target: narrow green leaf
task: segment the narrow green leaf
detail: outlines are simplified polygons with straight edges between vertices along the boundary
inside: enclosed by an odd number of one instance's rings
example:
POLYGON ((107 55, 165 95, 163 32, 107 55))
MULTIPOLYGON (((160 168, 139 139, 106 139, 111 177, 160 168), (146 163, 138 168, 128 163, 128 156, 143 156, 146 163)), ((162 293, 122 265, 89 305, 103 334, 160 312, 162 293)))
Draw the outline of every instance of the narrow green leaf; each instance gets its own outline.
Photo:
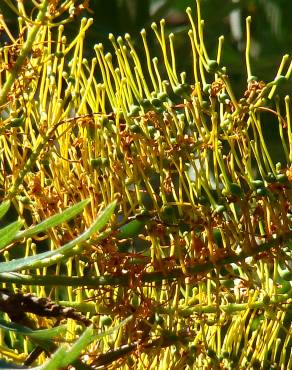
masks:
POLYGON ((131 315, 125 319, 118 325, 104 332, 100 333, 96 333, 96 331, 91 327, 86 328, 86 329, 77 341, 73 344, 71 348, 64 353, 64 346, 57 350, 49 362, 41 367, 41 370, 49 370, 59 368, 64 368, 71 364, 75 359, 79 357, 80 353, 91 343, 95 340, 101 339, 102 337, 107 336, 112 334, 128 323, 134 317, 131 315), (54 365, 55 367, 51 366, 54 365))
POLYGON ((20 229, 23 225, 24 222, 22 220, 18 220, 1 229, 0 230, 0 249, 1 249, 7 246, 11 241, 15 239, 15 236, 16 234, 20 229))
POLYGON ((50 329, 35 330, 31 333, 28 335, 32 338, 44 341, 44 340, 53 339, 53 338, 61 336, 65 334, 67 330, 67 325, 59 325, 61 326, 54 327, 50 329))
POLYGON ((15 238, 20 239, 26 237, 30 237, 38 233, 43 232, 47 230, 71 219, 81 212, 90 201, 89 199, 86 199, 74 205, 62 212, 47 219, 43 221, 37 225, 33 226, 26 230, 18 232, 15 238))
POLYGON ((69 365, 73 361, 74 361, 84 348, 85 348, 91 343, 96 340, 99 340, 104 337, 112 334, 124 326, 130 321, 132 320, 133 316, 131 315, 122 321, 121 323, 114 327, 108 330, 101 333, 96 333, 91 327, 87 328, 77 341, 73 344, 70 350, 71 351, 67 351, 66 363, 62 365, 65 366, 69 365))
POLYGON ((10 206, 10 201, 8 200, 3 202, 2 202, 0 206, 0 219, 6 214, 10 206))
POLYGON ((106 207, 103 212, 99 215, 94 223, 85 231, 79 236, 73 240, 56 250, 41 253, 33 256, 27 257, 5 262, 0 263, 0 273, 16 271, 24 269, 30 269, 43 267, 51 265, 58 262, 64 258, 67 258, 69 255, 74 254, 81 253, 82 249, 77 250, 73 250, 76 245, 80 244, 85 241, 93 234, 97 232, 104 227, 109 220, 113 213, 116 206, 116 202, 113 202, 106 207))
POLYGON ((80 337, 72 346, 66 353, 66 357, 62 359, 61 365, 63 365, 60 367, 65 367, 72 363, 75 359, 79 357, 80 353, 92 342, 93 332, 93 330, 91 326, 84 331, 80 337))
POLYGON ((66 358, 66 354, 67 355, 65 347, 60 347, 53 355, 49 361, 43 365, 40 369, 43 370, 55 370, 62 367, 61 365, 64 361, 64 358, 66 358))
MULTIPOLYGON (((92 331, 92 336, 88 338, 88 345, 94 341, 94 340, 98 340, 106 336, 114 334, 115 332, 124 326, 130 321, 134 318, 132 317, 134 316, 130 315, 119 323, 119 324, 101 333, 97 333, 94 331, 92 331)), ((86 329, 90 329, 90 326, 89 328, 86 329)), ((80 336, 79 340, 81 338, 80 336)), ((74 346, 75 345, 71 346, 74 347, 74 346)))
POLYGON ((101 333, 97 333, 90 327, 85 330, 78 340, 74 343, 69 351, 67 351, 66 362, 61 364, 64 367, 70 364, 78 357, 82 350, 88 346, 91 343, 96 340, 98 340, 104 337, 112 334, 124 326, 131 320, 132 320, 133 316, 131 315, 122 321, 121 323, 114 327, 108 330, 101 333))
POLYGON ((33 330, 25 326, 20 325, 16 323, 10 322, 0 319, 0 327, 3 329, 14 332, 17 334, 24 335, 31 337, 35 339, 44 340, 49 340, 55 337, 66 334, 67 329, 67 325, 63 325, 49 329, 37 330, 33 330))
POLYGON ((111 203, 103 210, 103 211, 92 226, 93 230, 91 233, 92 234, 102 229, 108 222, 113 214, 114 211, 116 207, 116 201, 115 201, 111 203))

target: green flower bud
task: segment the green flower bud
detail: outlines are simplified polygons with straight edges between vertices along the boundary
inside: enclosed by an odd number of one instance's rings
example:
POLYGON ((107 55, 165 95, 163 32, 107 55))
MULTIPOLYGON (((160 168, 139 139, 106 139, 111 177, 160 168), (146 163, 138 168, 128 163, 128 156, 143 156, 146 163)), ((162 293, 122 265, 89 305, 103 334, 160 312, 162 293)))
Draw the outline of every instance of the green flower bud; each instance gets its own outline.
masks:
POLYGON ((236 183, 231 183, 229 186, 231 194, 236 197, 242 198, 243 196, 243 191, 241 187, 241 186, 236 183))
POLYGON ((59 58, 63 58, 64 57, 64 53, 62 52, 57 52, 53 55, 55 55, 55 57, 59 59, 59 58))
POLYGON ((207 351, 207 355, 211 358, 213 359, 217 359, 217 357, 216 353, 213 349, 209 348, 207 351))
POLYGON ((224 130, 226 130, 230 128, 232 124, 232 121, 230 119, 226 119, 220 123, 220 127, 224 130))
POLYGON ((132 132, 136 134, 141 134, 143 132, 141 128, 138 124, 133 124, 129 126, 129 130, 132 132))
POLYGON ((218 99, 220 103, 225 103, 227 102, 225 101, 229 99, 229 95, 225 93, 222 93, 218 95, 218 99))
POLYGON ((269 192, 267 191, 269 190, 263 187, 261 187, 256 189, 256 194, 260 196, 267 196, 269 192))
POLYGON ((250 182, 252 183, 250 184, 254 187, 253 188, 257 189, 258 188, 263 188, 264 186, 264 182, 261 180, 254 180, 250 182))
POLYGON ((277 181, 282 184, 284 184, 288 183, 288 178, 286 174, 278 174, 276 177, 277 181))
POLYGON ((136 105, 131 105, 130 108, 130 110, 128 114, 128 117, 131 117, 139 115, 140 109, 140 107, 136 105))
POLYGON ((109 166, 110 163, 108 158, 103 157, 99 157, 97 158, 92 158, 90 161, 90 163, 93 169, 101 169, 106 167, 109 166))
POLYGON ((109 316, 102 316, 100 320, 101 325, 106 326, 111 326, 113 321, 111 317, 109 316))
POLYGON ((156 107, 160 107, 163 103, 162 100, 158 99, 159 98, 155 98, 151 100, 151 104, 156 107))
POLYGON ((23 122, 24 124, 25 118, 23 116, 16 118, 12 119, 8 125, 6 126, 7 128, 18 127, 22 126, 23 122))
POLYGON ((175 86, 173 90, 175 94, 181 96, 183 93, 184 92, 181 84, 177 85, 176 88, 175 86))
POLYGON ((218 72, 219 68, 219 65, 217 61, 213 60, 209 60, 207 64, 207 71, 210 73, 214 73, 218 72))
POLYGON ((155 112, 161 114, 165 111, 163 107, 162 106, 160 107, 155 107, 155 112))
POLYGON ((221 214, 226 210, 224 205, 217 205, 214 211, 215 214, 221 214))
POLYGON ((166 102, 168 97, 167 93, 163 92, 159 92, 161 93, 158 93, 157 98, 164 102, 165 100, 166 102))
POLYGON ((152 108, 152 106, 151 102, 147 99, 143 99, 139 102, 141 106, 142 108, 143 106, 143 108, 148 110, 152 108))
POLYGON ((98 158, 93 158, 90 160, 90 164, 93 169, 96 169, 101 168, 101 159, 100 157, 98 158))
POLYGON ((27 205, 31 203, 31 201, 29 197, 25 196, 18 196, 17 199, 18 200, 22 203, 27 205))
POLYGON ((189 94, 191 94, 192 90, 191 86, 189 84, 185 83, 184 82, 181 86, 184 93, 189 94))
POLYGON ((130 151, 133 156, 136 156, 138 153, 137 148, 134 142, 132 142, 130 146, 130 151))
POLYGON ((201 108, 204 109, 208 109, 210 106, 209 102, 205 100, 203 100, 201 104, 201 108))

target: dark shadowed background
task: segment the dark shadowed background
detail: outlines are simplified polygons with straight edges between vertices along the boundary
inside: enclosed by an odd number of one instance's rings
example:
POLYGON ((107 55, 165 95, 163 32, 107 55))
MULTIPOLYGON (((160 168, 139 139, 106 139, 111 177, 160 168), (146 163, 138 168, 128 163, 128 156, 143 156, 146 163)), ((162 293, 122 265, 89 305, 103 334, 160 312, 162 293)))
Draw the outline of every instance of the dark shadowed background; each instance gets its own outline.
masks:
MULTIPOLYGON (((282 56, 291 53, 292 45, 292 0, 201 0, 202 16, 205 20, 205 40, 208 52, 211 58, 216 58, 217 43, 219 35, 224 35, 225 39, 222 60, 230 76, 233 88, 238 97, 242 95, 246 86, 246 72, 244 58, 245 34, 245 20, 248 15, 252 15, 252 35, 251 56, 252 74, 258 76, 259 80, 270 81, 276 75, 282 56)), ((122 36, 126 33, 130 33, 138 51, 142 44, 140 30, 145 27, 150 43, 152 57, 159 52, 150 26, 152 22, 159 22, 160 18, 165 18, 167 22, 167 32, 175 33, 175 43, 178 71, 186 71, 189 77, 188 82, 192 84, 192 65, 191 50, 187 33, 190 26, 185 11, 189 5, 195 14, 196 4, 195 0, 91 0, 87 1, 81 0, 76 2, 76 6, 89 4, 89 9, 82 11, 79 18, 66 26, 65 34, 70 38, 77 34, 81 16, 94 17, 94 23, 87 32, 85 47, 85 55, 90 58, 94 56, 93 45, 102 42, 106 51, 113 51, 108 39, 108 34, 112 33, 116 36, 122 36)), ((5 4, 4 0, 0 1, 0 9, 11 29, 17 34, 17 18, 5 4)), ((273 138, 274 125, 268 122, 276 117, 267 117, 265 132, 270 138, 270 147, 277 157, 277 144, 273 138)), ((290 80, 282 86, 281 94, 285 95, 292 92, 290 80)), ((35 14, 33 7, 29 8, 30 1, 24 2, 28 14, 35 14)), ((5 40, 0 36, 0 42, 3 46, 5 40)))
MULTIPOLYGON (((237 86, 237 93, 241 92, 246 80, 243 51, 245 42, 245 20, 248 15, 252 15, 252 50, 251 48, 253 73, 263 80, 267 81, 273 78, 283 55, 291 53, 292 43, 292 0, 201 0, 202 15, 206 22, 205 31, 205 39, 210 56, 215 58, 218 37, 223 34, 225 38, 223 53, 223 61, 237 86)), ((175 33, 176 56, 178 65, 182 70, 191 71, 191 57, 187 32, 190 26, 184 10, 189 6, 195 11, 195 0, 89 0, 89 10, 82 11, 80 16, 93 17, 94 23, 87 33, 86 44, 86 55, 94 56, 93 45, 102 42, 109 51, 111 47, 108 41, 108 34, 112 33, 117 36, 129 33, 136 42, 137 48, 142 44, 140 40, 140 32, 142 28, 149 29, 152 22, 157 22, 162 18, 167 19, 167 31, 175 33)), ((0 9, 9 25, 16 24, 17 18, 5 4, 5 0, 0 2, 0 9)), ((73 22, 67 26, 67 37, 75 35, 81 18, 77 18, 77 23, 73 22)), ((24 1, 28 13, 34 9, 29 7, 30 1, 24 1)), ((77 4, 87 4, 83 0, 79 0, 77 4)), ((11 27, 17 34, 17 27, 11 27)), ((155 43, 151 44, 155 49, 155 43)))

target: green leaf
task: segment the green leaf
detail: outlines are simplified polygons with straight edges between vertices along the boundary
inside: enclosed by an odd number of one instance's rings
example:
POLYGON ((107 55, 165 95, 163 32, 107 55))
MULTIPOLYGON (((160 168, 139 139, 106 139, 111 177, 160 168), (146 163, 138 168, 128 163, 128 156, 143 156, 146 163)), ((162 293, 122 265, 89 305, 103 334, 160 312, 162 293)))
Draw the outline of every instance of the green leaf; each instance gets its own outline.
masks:
POLYGON ((81 212, 90 201, 89 199, 86 199, 74 205, 62 212, 47 219, 43 221, 37 225, 33 226, 26 230, 22 231, 19 232, 16 236, 17 240, 25 237, 30 237, 38 233, 43 232, 47 230, 71 219, 81 212))
POLYGON ((3 202, 2 202, 0 206, 0 219, 5 215, 8 210, 10 206, 10 201, 8 200, 3 202))
POLYGON ((66 358, 66 354, 67 355, 65 347, 60 347, 53 355, 50 360, 41 367, 41 370, 54 370, 60 368, 62 367, 60 365, 64 362, 64 358, 66 358))
POLYGON ((74 254, 81 253, 82 249, 77 250, 73 250, 76 245, 80 244, 85 241, 93 234, 97 232, 105 226, 109 220, 113 213, 116 206, 116 201, 107 206, 92 225, 78 237, 56 250, 41 253, 33 256, 27 257, 5 262, 0 263, 0 273, 16 271, 24 269, 30 269, 43 267, 51 265, 58 262, 64 258, 66 258, 70 255, 74 254))
POLYGON ((20 229, 23 225, 24 222, 22 220, 18 220, 1 229, 0 230, 0 249, 1 249, 7 246, 11 241, 15 239, 15 236, 16 234, 20 229))
POLYGON ((20 325, 16 323, 10 322, 0 319, 0 327, 3 329, 14 332, 17 334, 24 335, 31 337, 35 339, 44 340, 49 340, 55 337, 60 336, 65 334, 67 330, 67 325, 63 325, 49 329, 37 330, 33 330, 25 326, 20 325))
POLYGON ((96 340, 98 340, 105 336, 111 335, 125 325, 131 320, 132 320, 133 316, 131 315, 125 319, 118 325, 106 331, 101 333, 97 333, 92 327, 88 327, 83 333, 78 340, 74 343, 70 349, 66 351, 64 347, 62 347, 56 351, 49 362, 41 367, 41 370, 52 370, 58 368, 64 368, 66 367, 79 357, 80 353, 91 343, 96 340))
MULTIPOLYGON (((92 226, 90 227, 94 229, 93 230, 91 233, 92 234, 102 229, 107 223, 113 214, 114 211, 116 207, 116 201, 115 201, 111 203, 103 210, 103 211, 92 226)), ((89 228, 88 231, 90 230, 89 228)))
POLYGON ((34 330, 31 334, 25 334, 29 336, 32 338, 40 340, 46 340, 61 336, 65 334, 67 330, 67 325, 59 325, 61 326, 54 327, 50 329, 34 330))

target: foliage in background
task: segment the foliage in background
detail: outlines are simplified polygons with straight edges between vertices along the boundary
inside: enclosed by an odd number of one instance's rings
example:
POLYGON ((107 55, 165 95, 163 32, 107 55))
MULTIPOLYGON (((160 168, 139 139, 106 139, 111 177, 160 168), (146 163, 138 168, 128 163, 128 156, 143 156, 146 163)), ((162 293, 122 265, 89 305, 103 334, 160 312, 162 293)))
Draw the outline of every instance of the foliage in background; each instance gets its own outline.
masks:
MULTIPOLYGON (((233 66, 231 73, 239 84, 241 89, 244 87, 244 76, 241 63, 243 48, 241 52, 239 45, 243 46, 245 40, 245 18, 249 15, 253 17, 252 32, 252 37, 257 50, 254 66, 260 79, 271 79, 284 51, 290 54, 292 42, 292 26, 288 14, 292 14, 292 4, 290 0, 240 0, 236 1, 228 0, 224 1, 218 0, 201 0, 202 13, 206 16, 206 45, 209 51, 216 50, 216 41, 219 35, 224 34, 226 41, 224 48, 224 64, 233 66), (239 10, 239 25, 241 29, 235 35, 232 31, 230 12, 239 10)), ((89 8, 80 8, 79 16, 93 17, 95 21, 87 33, 85 53, 92 55, 92 48, 94 44, 101 42, 108 48, 108 34, 113 33, 116 37, 129 32, 139 48, 141 28, 148 28, 153 21, 158 21, 162 18, 167 18, 166 33, 175 32, 177 36, 176 46, 178 50, 176 58, 178 63, 183 65, 182 70, 191 70, 191 58, 185 58, 185 41, 188 28, 188 21, 184 11, 188 6, 195 9, 195 0, 113 0, 109 1, 96 0, 88 2, 89 8)), ((1 1, 0 8, 12 32, 16 31, 16 17, 6 4, 6 1, 1 1)), ((66 33, 68 37, 74 32, 75 22, 72 25, 68 24, 66 33)), ((28 16, 34 7, 27 1, 28 16)), ((75 4, 81 4, 85 1, 76 1, 75 4)))
MULTIPOLYGON (((234 65, 225 67, 223 37, 214 37, 210 53, 204 38, 204 31, 211 38, 203 26, 198 0, 195 17, 188 7, 189 31, 178 35, 168 34, 164 20, 143 30, 139 44, 127 34, 123 37, 110 36, 110 50, 99 43, 94 48, 95 57, 89 60, 85 34, 92 24, 92 19, 82 19, 76 38, 66 39, 67 20, 75 20, 89 3, 82 1, 43 1, 41 6, 6 0, 5 4, 18 5, 19 32, 15 39, 1 17, 2 31, 8 41, 1 49, 1 124, 0 181, 3 200, 0 215, 4 216, 11 202, 14 216, 22 219, 4 227, 0 235, 3 259, 0 265, 0 280, 4 285, 0 292, 1 323, 0 350, 3 358, 18 364, 33 365, 42 370, 65 367, 71 363, 80 369, 113 368, 228 368, 279 367, 283 369, 291 367, 291 303, 292 149, 290 97, 284 93, 292 72, 291 58, 284 56, 272 79, 264 82, 255 77, 250 61, 250 18, 246 19, 247 42, 245 55, 247 82, 242 95, 235 94, 229 72, 234 65), (264 126, 268 116, 278 140, 282 161, 275 160, 265 139, 264 126), (184 54, 192 61, 192 67, 182 71, 183 63, 177 62, 177 40, 182 34, 184 54), (108 206, 97 220, 98 209, 108 206), (60 340, 66 342, 55 352, 60 340), (22 307, 14 313, 12 307, 22 307)), ((151 17, 145 2, 143 10, 136 2, 138 15, 144 12, 146 25, 151 17)), ((115 2, 127 12, 129 2, 115 2)), ((135 22, 128 22, 134 33, 135 22)), ((212 4, 205 0, 202 9, 212 4)))

